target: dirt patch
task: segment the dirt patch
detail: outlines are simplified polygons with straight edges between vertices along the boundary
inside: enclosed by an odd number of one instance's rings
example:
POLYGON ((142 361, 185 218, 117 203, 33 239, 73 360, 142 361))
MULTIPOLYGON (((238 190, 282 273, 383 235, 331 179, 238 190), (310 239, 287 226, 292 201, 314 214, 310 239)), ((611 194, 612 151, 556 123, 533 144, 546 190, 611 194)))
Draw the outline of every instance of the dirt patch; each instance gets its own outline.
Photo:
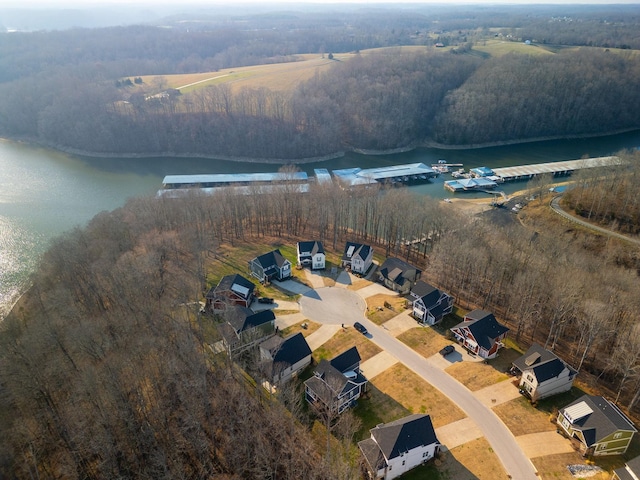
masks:
POLYGON ((492 480, 508 479, 509 478, 498 458, 493 451, 486 439, 483 437, 478 439, 468 442, 440 455, 438 469, 442 473, 441 478, 453 480, 465 480, 469 479, 492 480))
POLYGON ((552 431, 556 430, 555 422, 551 423, 549 414, 536 409, 531 404, 524 396, 496 406, 493 410, 514 435, 517 436, 548 431, 552 431))
POLYGON ((356 345, 361 358, 362 363, 382 351, 379 347, 370 341, 363 335, 352 328, 342 328, 333 337, 313 352, 313 359, 317 362, 323 359, 329 360, 342 353, 352 347, 356 345))
POLYGON ((485 364, 481 362, 458 362, 445 369, 445 371, 472 391, 476 391, 510 378, 508 375, 497 370, 490 365, 485 364))
POLYGON ((300 332, 302 333, 305 338, 320 328, 321 324, 307 320, 303 321, 282 330, 282 336, 285 337, 300 332), (302 327, 306 324, 306 328, 302 327))
POLYGON ((425 413, 430 415, 435 428, 439 427, 464 418, 465 414, 452 402, 445 396, 402 364, 396 364, 374 378, 371 382, 378 390, 392 398, 402 405, 410 413, 425 413))
POLYGON ((424 357, 429 357, 437 353, 446 345, 452 343, 447 338, 428 327, 415 327, 399 335, 397 338, 411 348, 424 357))
POLYGON ((394 317, 405 310, 406 300, 402 297, 394 295, 376 294, 366 299, 367 305, 367 317, 379 326, 394 317))
MULTIPOLYGON (((570 480, 576 480, 576 477, 572 476, 567 467, 568 465, 585 464, 584 458, 576 452, 572 453, 558 454, 535 458, 531 460, 533 464, 538 471, 540 478, 545 479, 570 480)), ((588 478, 595 480, 609 480, 612 473, 602 472, 588 478)))

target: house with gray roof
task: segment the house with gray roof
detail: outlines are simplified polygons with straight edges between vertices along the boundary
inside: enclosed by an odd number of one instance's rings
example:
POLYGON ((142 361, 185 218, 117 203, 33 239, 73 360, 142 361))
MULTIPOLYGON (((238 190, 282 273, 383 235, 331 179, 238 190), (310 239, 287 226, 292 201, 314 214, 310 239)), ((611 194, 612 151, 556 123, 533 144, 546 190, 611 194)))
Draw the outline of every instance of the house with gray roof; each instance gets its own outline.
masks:
POLYGON ((464 317, 463 321, 450 329, 451 332, 457 341, 470 352, 476 354, 482 358, 489 359, 494 358, 499 350, 504 344, 500 341, 505 338, 509 329, 497 322, 496 318, 492 313, 482 310, 473 310, 464 317))
POLYGON ((612 480, 640 480, 640 456, 639 456, 627 462, 623 468, 616 469, 613 474, 612 480))
POLYGON ((275 335, 260 343, 259 347, 262 370, 268 376, 270 385, 278 385, 286 382, 296 375, 310 364, 312 352, 304 336, 300 333, 296 333, 285 338, 275 335))
POLYGON ((368 245, 351 242, 346 242, 344 253, 342 259, 342 268, 349 268, 353 273, 358 274, 365 275, 373 263, 373 254, 374 252, 372 247, 368 245))
POLYGON ((422 273, 418 268, 403 261, 397 258, 391 257, 385 260, 378 270, 379 280, 382 283, 388 288, 401 294, 408 294, 416 283, 420 278, 422 273))
POLYGON ((614 404, 601 396, 584 395, 560 410, 557 419, 557 423, 563 433, 575 443, 577 448, 583 456, 595 456, 625 454, 636 431, 635 427, 629 418, 614 404))
POLYGON ((256 257, 249 261, 249 269, 252 275, 258 279, 262 283, 269 282, 275 279, 280 281, 289 278, 291 275, 291 262, 282 255, 280 251, 277 249, 256 257))
POLYGON ((305 396, 307 401, 319 410, 339 414, 354 405, 357 400, 366 390, 367 380, 360 370, 360 356, 355 346, 329 361, 322 359, 315 370, 314 375, 305 382, 305 396))
POLYGON ((217 312, 223 312, 229 306, 236 306, 249 307, 254 299, 254 295, 255 285, 249 280, 239 274, 225 275, 214 288, 213 286, 205 296, 207 309, 217 312))
POLYGON ((519 387, 522 393, 530 398, 533 403, 541 399, 570 390, 578 372, 553 353, 534 343, 525 354, 513 362, 513 372, 520 376, 519 387))
POLYGON ((217 327, 222 337, 222 341, 225 348, 230 356, 238 353, 259 343, 275 334, 275 315, 272 310, 264 310, 255 314, 250 308, 235 306, 226 308, 224 315, 224 322, 217 327))
POLYGON ((389 480, 395 478, 435 457, 438 452, 440 444, 437 438, 429 415, 421 414, 413 414, 398 420, 379 425, 370 430, 371 437, 358 443, 358 445, 365 460, 365 464, 369 473, 369 478, 389 480))
POLYGON ((410 294, 412 309, 412 315, 417 321, 423 325, 434 325, 440 322, 445 315, 452 312, 454 300, 450 295, 440 290, 421 280, 419 280, 411 290, 410 294))
POLYGON ((297 257, 298 265, 303 266, 308 266, 313 270, 324 269, 326 258, 322 242, 316 241, 305 241, 297 243, 297 257))

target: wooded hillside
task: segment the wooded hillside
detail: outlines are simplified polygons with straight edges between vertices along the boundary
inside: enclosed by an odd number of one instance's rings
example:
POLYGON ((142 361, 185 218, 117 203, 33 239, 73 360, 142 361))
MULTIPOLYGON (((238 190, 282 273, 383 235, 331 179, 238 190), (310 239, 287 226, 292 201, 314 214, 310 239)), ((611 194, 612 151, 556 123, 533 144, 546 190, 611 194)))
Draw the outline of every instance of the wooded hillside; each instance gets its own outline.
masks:
POLYGON ((553 7, 506 8, 501 17, 479 12, 473 23, 448 10, 406 12, 391 10, 346 11, 338 21, 333 14, 275 14, 248 19, 206 20, 199 23, 174 19, 171 28, 140 26, 81 30, 3 33, 0 43, 0 135, 25 138, 61 148, 104 154, 193 154, 227 157, 293 159, 322 156, 350 149, 380 150, 414 146, 430 141, 464 145, 580 135, 593 135, 640 128, 639 54, 629 49, 638 45, 628 26, 640 24, 637 13, 620 7, 575 9, 572 17, 556 17, 553 7), (133 84, 143 76, 195 72, 213 72, 221 68, 295 61, 297 54, 313 52, 331 57, 338 52, 359 52, 367 48, 409 45, 430 47, 427 53, 388 49, 342 61, 286 93, 256 87, 235 92, 225 83, 183 93, 160 84, 133 84), (527 28, 543 33, 545 48, 559 53, 544 56, 513 54, 492 58, 478 48, 488 40, 523 45, 527 28), (562 38, 567 44, 584 46, 578 51, 548 45, 562 38), (566 38, 567 24, 571 25, 572 38, 566 38))

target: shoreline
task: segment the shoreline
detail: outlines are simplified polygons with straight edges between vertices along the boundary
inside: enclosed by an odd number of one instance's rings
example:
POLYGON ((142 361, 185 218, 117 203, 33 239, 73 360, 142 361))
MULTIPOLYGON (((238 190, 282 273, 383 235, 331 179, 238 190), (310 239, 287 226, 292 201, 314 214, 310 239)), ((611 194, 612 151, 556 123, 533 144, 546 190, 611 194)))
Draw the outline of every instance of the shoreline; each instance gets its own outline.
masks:
POLYGON ((147 158, 196 158, 245 163, 259 163, 277 165, 319 163, 343 157, 349 152, 369 156, 379 156, 410 152, 420 148, 430 148, 444 150, 470 150, 550 141, 598 138, 622 134, 636 131, 640 131, 637 127, 596 134, 584 134, 538 137, 528 139, 508 140, 478 144, 458 145, 449 145, 427 140, 413 145, 383 150, 377 150, 357 148, 347 149, 320 156, 294 159, 249 157, 240 157, 210 154, 194 153, 161 152, 149 153, 109 153, 93 152, 60 145, 27 137, 0 137, 3 139, 51 149, 64 153, 87 158, 121 159, 126 158, 138 159, 147 158))

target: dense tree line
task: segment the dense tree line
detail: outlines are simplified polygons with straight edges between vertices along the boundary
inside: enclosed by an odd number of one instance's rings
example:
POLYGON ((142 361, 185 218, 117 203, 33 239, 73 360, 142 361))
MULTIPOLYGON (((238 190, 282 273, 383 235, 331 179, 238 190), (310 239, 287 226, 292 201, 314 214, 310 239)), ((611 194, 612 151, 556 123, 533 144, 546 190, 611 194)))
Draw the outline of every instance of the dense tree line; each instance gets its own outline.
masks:
POLYGON ((424 268, 428 279, 454 296, 461 307, 490 309, 511 327, 513 338, 525 344, 535 340, 553 349, 582 372, 589 372, 633 413, 638 411, 640 335, 636 320, 640 309, 637 273, 640 262, 636 251, 543 225, 501 227, 463 216, 427 197, 414 195, 403 189, 346 190, 336 185, 322 185, 301 196, 286 187, 271 195, 190 195, 183 198, 147 198, 132 200, 122 209, 98 215, 85 229, 76 229, 55 242, 44 258, 30 290, 4 323, 0 339, 0 474, 12 478, 56 477, 73 478, 199 478, 225 474, 230 478, 353 478, 353 466, 345 456, 332 453, 329 465, 316 450, 303 426, 253 386, 227 362, 213 362, 203 341, 203 318, 197 316, 197 302, 207 290, 207 258, 222 245, 276 237, 287 243, 302 237, 322 239, 329 249, 339 250, 345 240, 365 240, 387 255, 400 256, 424 268))
POLYGON ((635 56, 590 49, 577 52, 561 52, 555 55, 534 56, 512 54, 488 60, 468 80, 464 85, 450 94, 434 129, 433 136, 438 142, 456 144, 477 144, 524 139, 578 135, 591 135, 603 132, 639 128, 637 110, 640 105, 640 63, 635 56))

